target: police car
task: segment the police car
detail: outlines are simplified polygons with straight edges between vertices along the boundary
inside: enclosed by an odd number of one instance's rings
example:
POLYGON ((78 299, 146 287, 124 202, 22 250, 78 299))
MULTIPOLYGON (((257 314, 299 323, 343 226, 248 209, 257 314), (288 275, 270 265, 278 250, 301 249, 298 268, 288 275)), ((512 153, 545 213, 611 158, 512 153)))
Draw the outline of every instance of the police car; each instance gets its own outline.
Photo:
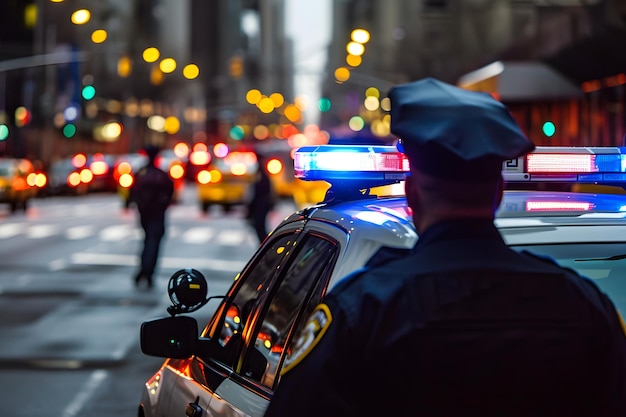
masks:
MULTIPOLYGON (((293 213, 268 236, 225 294, 207 297, 209 285, 200 272, 193 269, 180 270, 169 280, 168 291, 172 304, 168 309, 169 317, 143 322, 141 329, 141 348, 145 354, 166 358, 161 367, 146 381, 139 406, 139 416, 262 416, 280 379, 281 370, 290 363, 294 340, 309 313, 342 278, 363 266, 374 255, 381 256, 386 250, 411 249, 418 239, 404 196, 373 196, 367 190, 402 181, 409 170, 407 158, 392 146, 324 146, 299 148, 294 160, 295 175, 304 180, 325 180, 332 184, 324 202, 293 213), (200 330, 196 319, 188 315, 210 301, 218 305, 212 317, 200 330)), ((564 266, 570 267, 595 280, 622 312, 626 311, 626 196, 621 194, 580 193, 569 191, 538 191, 530 188, 552 188, 544 185, 603 184, 611 186, 626 184, 626 148, 558 148, 539 147, 532 153, 503 163, 503 175, 508 184, 524 184, 506 192, 495 221, 506 242, 516 250, 527 250, 550 256, 564 266)), ((366 366, 387 366, 386 361, 366 366)))

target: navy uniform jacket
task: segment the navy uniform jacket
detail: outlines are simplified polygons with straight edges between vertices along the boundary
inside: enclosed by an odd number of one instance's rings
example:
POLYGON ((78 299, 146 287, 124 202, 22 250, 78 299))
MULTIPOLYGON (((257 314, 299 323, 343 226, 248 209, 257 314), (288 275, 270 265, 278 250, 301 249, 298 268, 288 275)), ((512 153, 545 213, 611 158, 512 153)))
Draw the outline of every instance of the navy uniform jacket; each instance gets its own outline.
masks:
POLYGON ((491 220, 445 221, 426 230, 411 253, 346 279, 324 298, 333 318, 318 344, 296 365, 283 376, 265 417, 348 416, 534 416, 626 416, 626 340, 619 317, 610 300, 590 281, 545 259, 517 252, 507 247, 491 220))

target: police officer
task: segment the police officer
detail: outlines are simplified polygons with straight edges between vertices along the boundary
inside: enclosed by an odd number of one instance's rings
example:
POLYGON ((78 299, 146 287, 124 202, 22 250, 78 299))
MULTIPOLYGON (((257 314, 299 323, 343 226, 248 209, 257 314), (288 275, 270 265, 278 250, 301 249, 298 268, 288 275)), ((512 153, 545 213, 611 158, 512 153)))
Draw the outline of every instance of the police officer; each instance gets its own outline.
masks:
POLYGON ((469 91, 429 78, 391 88, 391 131, 398 136, 410 161, 411 173, 406 182, 406 195, 420 239, 411 252, 379 261, 375 256, 365 271, 353 274, 326 295, 322 305, 316 308, 285 365, 282 378, 265 417, 292 416, 537 416, 626 416, 626 340, 619 316, 610 300, 590 280, 543 257, 513 251, 505 243, 492 221, 502 195, 502 162, 532 151, 534 145, 525 137, 504 106, 487 94, 469 91))

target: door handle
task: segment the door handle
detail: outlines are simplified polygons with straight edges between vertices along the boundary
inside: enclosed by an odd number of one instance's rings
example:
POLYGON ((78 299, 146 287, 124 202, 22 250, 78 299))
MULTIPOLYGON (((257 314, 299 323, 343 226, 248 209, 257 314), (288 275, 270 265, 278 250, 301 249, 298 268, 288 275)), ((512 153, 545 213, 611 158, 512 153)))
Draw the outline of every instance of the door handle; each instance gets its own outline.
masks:
POLYGON ((191 417, 202 417, 203 415, 203 409, 199 406, 198 401, 199 403, 199 397, 198 395, 193 403, 188 403, 186 407, 186 413, 185 411, 186 416, 191 417))

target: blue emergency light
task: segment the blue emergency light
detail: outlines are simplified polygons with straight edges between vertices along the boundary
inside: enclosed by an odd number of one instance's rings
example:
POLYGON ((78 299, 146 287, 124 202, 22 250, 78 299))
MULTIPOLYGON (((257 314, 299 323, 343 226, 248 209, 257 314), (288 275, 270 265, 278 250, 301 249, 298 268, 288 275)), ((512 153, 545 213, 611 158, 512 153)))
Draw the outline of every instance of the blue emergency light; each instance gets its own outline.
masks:
POLYGON ((391 184, 405 179, 406 175, 409 171, 409 163, 405 155, 397 150, 396 146, 340 145, 322 145, 320 146, 310 146, 299 148, 294 155, 294 170, 296 178, 307 180, 323 180, 332 184, 343 181, 359 181, 364 185, 360 188, 365 188, 372 183, 377 186, 391 184))
POLYGON ((327 193, 325 201, 329 201, 333 199, 351 199, 369 195, 370 188, 398 183, 406 178, 409 172, 409 165, 408 158, 394 146, 374 145, 321 145, 319 146, 306 146, 298 149, 294 154, 294 171, 295 177, 306 181, 317 181, 322 180, 330 183, 331 187, 327 193))

